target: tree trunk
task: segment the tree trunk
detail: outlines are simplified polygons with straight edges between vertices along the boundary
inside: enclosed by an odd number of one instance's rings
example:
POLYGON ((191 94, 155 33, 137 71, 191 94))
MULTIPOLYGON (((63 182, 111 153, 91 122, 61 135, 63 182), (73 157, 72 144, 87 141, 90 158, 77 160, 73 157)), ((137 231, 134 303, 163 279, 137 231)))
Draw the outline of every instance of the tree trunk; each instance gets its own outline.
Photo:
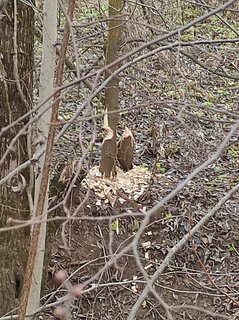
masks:
MULTIPOLYGON (((53 93, 54 85, 54 78, 56 62, 56 50, 55 43, 57 39, 57 0, 45 0, 43 6, 43 42, 39 93, 39 103, 40 103, 47 99, 53 93)), ((43 277, 43 265, 45 256, 45 252, 49 252, 49 242, 45 246, 46 240, 46 220, 41 225, 36 258, 34 268, 33 276, 34 280, 31 284, 31 288, 28 301, 27 310, 27 314, 31 314, 40 306, 40 297, 43 277)), ((45 139, 47 138, 49 130, 49 124, 51 120, 51 107, 49 110, 40 117, 37 122, 37 131, 36 140, 46 143, 45 139)), ((41 157, 36 165, 35 170, 38 173, 35 180, 35 189, 33 217, 37 217, 37 206, 42 176, 42 172, 41 168, 43 168, 45 155, 41 157)), ((47 219, 48 199, 48 191, 45 198, 44 219, 47 219)), ((36 153, 41 147, 41 145, 36 147, 36 153)), ((52 99, 47 104, 49 105, 52 103, 52 99)), ((28 318, 33 319, 34 317, 28 318)))
MULTIPOLYGON (((108 134, 103 142, 101 163, 100 168, 100 173, 107 178, 114 176, 117 155, 116 136, 116 129, 118 122, 119 106, 118 102, 119 90, 119 80, 118 75, 110 80, 105 89, 105 108, 106 112, 110 112, 110 114, 106 115, 104 121, 104 128, 108 134)), ((121 26, 122 22, 120 18, 119 18, 122 12, 123 6, 123 0, 109 0, 109 16, 108 29, 109 27, 107 44, 106 53, 106 59, 105 64, 107 65, 115 61, 119 57, 120 47, 122 39, 122 28, 121 26)), ((115 66, 106 71, 105 76, 106 80, 119 66, 117 63, 115 66)))
MULTIPOLYGON (((7 11, 3 10, 1 13, 0 24, 0 117, 0 128, 5 127, 24 114, 32 107, 33 73, 34 62, 33 59, 33 52, 34 12, 30 7, 17 0, 17 11, 15 27, 18 30, 14 36, 14 1, 9 1, 7 7, 7 11), (14 40, 18 42, 14 48, 14 40), (14 60, 18 62, 14 66, 14 60)), ((12 231, 0 233, 0 315, 4 314, 17 306, 25 267, 27 259, 27 252, 29 237, 29 228, 23 228, 12 231)), ((29 181, 29 169, 21 172, 22 176, 16 176, 0 189, 0 227, 6 226, 6 222, 9 217, 22 220, 28 219, 30 214, 29 205, 26 188, 17 191, 17 188, 11 188, 24 180, 29 181)), ((0 169, 0 179, 5 176, 28 158, 27 135, 23 135, 11 150, 0 169)), ((28 119, 24 119, 0 136, 0 160, 13 138, 28 119)))

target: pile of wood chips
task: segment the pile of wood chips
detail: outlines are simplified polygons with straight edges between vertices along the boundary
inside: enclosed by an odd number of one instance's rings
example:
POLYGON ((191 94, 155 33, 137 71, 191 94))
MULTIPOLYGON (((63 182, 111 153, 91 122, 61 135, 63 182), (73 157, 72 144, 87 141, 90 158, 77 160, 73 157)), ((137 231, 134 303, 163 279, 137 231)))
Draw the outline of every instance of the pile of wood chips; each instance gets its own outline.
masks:
POLYGON ((82 182, 82 184, 85 188, 93 190, 98 197, 97 205, 101 205, 103 201, 105 203, 110 203, 113 208, 117 197, 120 203, 126 202, 126 200, 117 196, 117 191, 122 191, 127 194, 129 199, 136 201, 145 191, 149 185, 150 177, 150 173, 148 169, 144 167, 138 166, 133 166, 132 170, 126 171, 126 172, 117 167, 116 170, 117 174, 114 179, 108 179, 104 178, 103 179, 98 167, 93 167, 89 172, 85 179, 82 182))

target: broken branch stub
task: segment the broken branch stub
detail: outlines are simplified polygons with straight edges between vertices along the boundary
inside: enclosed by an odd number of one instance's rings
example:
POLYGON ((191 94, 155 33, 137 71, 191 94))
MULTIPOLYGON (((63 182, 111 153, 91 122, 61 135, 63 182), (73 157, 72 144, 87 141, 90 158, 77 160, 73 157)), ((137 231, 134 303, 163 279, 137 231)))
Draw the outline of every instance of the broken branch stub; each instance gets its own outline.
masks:
POLYGON ((117 145, 118 152, 117 153, 117 158, 121 167, 124 171, 128 171, 133 168, 134 148, 134 138, 132 133, 131 130, 126 127, 117 145))

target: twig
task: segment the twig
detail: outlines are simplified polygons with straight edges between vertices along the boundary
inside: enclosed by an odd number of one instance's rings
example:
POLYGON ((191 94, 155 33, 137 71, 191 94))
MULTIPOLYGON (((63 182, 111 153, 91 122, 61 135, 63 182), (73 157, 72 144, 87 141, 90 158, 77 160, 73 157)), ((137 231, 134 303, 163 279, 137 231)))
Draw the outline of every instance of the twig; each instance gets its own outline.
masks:
POLYGON ((221 293, 230 300, 236 305, 239 306, 239 302, 237 301, 226 292, 222 289, 214 282, 212 278, 207 271, 205 266, 202 261, 198 253, 197 252, 195 247, 194 246, 194 251, 196 255, 198 258, 200 264, 207 277, 214 287, 221 293))
POLYGON ((191 237, 203 227, 217 212, 235 193, 239 191, 239 184, 238 184, 230 190, 201 220, 174 246, 170 249, 168 253, 152 277, 148 282, 147 285, 142 292, 139 298, 133 307, 127 320, 133 320, 136 314, 142 303, 147 296, 148 292, 153 284, 167 267, 172 259, 178 251, 182 249, 191 237))
POLYGON ((209 310, 195 306, 191 305, 183 304, 181 305, 175 306, 171 306, 171 310, 189 309, 196 311, 198 311, 204 313, 213 317, 216 317, 229 320, 232 320, 232 317, 224 315, 219 313, 213 312, 209 310))

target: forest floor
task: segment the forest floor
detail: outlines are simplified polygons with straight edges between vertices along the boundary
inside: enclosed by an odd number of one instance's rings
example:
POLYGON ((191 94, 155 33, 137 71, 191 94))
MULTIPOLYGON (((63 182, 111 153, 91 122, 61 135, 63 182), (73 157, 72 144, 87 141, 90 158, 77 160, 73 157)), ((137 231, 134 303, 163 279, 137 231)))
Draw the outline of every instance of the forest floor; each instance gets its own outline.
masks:
MULTIPOLYGON (((112 254, 120 251, 132 240, 142 221, 138 216, 113 219, 115 215, 127 212, 137 213, 148 210, 172 190, 198 165, 207 159, 216 149, 224 135, 228 132, 229 123, 212 123, 188 114, 179 119, 175 118, 175 112, 169 106, 163 110, 147 108, 147 112, 140 109, 126 114, 122 120, 134 133, 136 144, 135 166, 146 168, 150 174, 147 187, 133 200, 120 189, 113 207, 107 200, 103 200, 92 190, 77 216, 99 217, 110 216, 111 220, 90 220, 80 219, 68 224, 64 236, 68 245, 68 251, 63 245, 62 224, 57 222, 57 231, 53 248, 50 271, 62 269, 66 270, 73 284, 79 284, 91 279, 109 260, 112 254), (119 202, 123 198, 125 202, 119 202)), ((222 319, 212 314, 215 312, 229 317, 239 311, 239 272, 238 268, 239 254, 239 222, 238 213, 239 203, 238 196, 233 196, 216 214, 188 243, 174 258, 155 284, 155 288, 168 305, 179 307, 172 310, 174 319, 222 319), (199 312, 196 308, 202 308, 203 312, 199 312), (187 309, 181 306, 188 305, 187 309)), ((138 251, 143 267, 149 276, 153 274, 170 249, 239 181, 238 154, 238 136, 234 136, 227 149, 218 160, 194 179, 159 211, 154 214, 138 243, 138 251)), ((125 319, 146 283, 135 260, 133 252, 130 250, 92 282, 89 288, 94 288, 78 299, 73 309, 74 319, 125 319)), ((166 319, 164 310, 153 296, 149 296, 144 302, 137 315, 137 319, 166 319)), ((72 191, 69 207, 73 210, 85 199, 87 191, 85 184, 79 183, 72 191)), ((92 150, 92 166, 99 164, 99 148, 92 150)), ((214 112, 209 110, 204 113, 205 118, 212 119, 214 112)), ((47 289, 51 292, 57 288, 51 280, 47 289)), ((77 143, 69 146, 75 150, 79 147, 77 143)), ((56 215, 63 216, 64 212, 58 209, 56 215)), ((65 146, 63 154, 69 153, 69 148, 65 146)), ((73 133, 72 137, 77 137, 78 133, 73 133)), ((63 295, 61 291, 55 297, 63 295)), ((86 131, 90 129, 87 123, 86 131)), ((62 149, 63 145, 57 146, 62 149)), ((67 107, 72 108, 71 104, 67 107)))
MULTIPOLYGON (((56 221, 57 230, 54 239, 49 271, 50 276, 46 293, 54 292, 57 288, 51 278, 53 272, 60 269, 66 270, 72 284, 81 284, 92 278, 110 259, 113 253, 118 253, 130 243, 141 224, 141 218, 132 214, 146 211, 151 208, 170 192, 194 170, 214 153, 239 115, 238 98, 238 81, 222 77, 206 70, 183 55, 179 58, 176 51, 159 53, 125 71, 121 76, 119 101, 121 109, 127 108, 128 112, 122 112, 118 128, 119 136, 126 126, 132 130, 135 140, 135 151, 134 166, 145 170, 148 174, 147 185, 143 183, 138 196, 133 197, 122 189, 117 190, 114 205, 110 203, 109 199, 100 197, 93 188, 87 193, 86 185, 87 173, 100 162, 100 147, 104 134, 101 129, 102 125, 102 118, 85 122, 80 119, 89 116, 85 110, 79 116, 79 121, 74 123, 59 141, 55 149, 54 169, 57 180, 62 172, 62 167, 81 160, 83 150, 89 146, 94 133, 96 138, 83 164, 84 172, 72 191, 65 212, 61 206, 52 213, 53 217, 64 217, 68 211, 71 215, 77 206, 82 205, 75 218, 63 229, 62 221, 56 221), (124 213, 132 213, 131 217, 113 218, 124 213)), ((153 286, 160 296, 171 308, 174 320, 223 319, 239 319, 239 199, 238 194, 229 199, 208 223, 188 241, 187 245, 175 255, 168 266, 153 286)), ((239 138, 237 133, 230 140, 226 148, 217 161, 212 164, 199 174, 159 210, 152 217, 139 240, 137 250, 142 264, 149 277, 154 273, 169 251, 232 187, 239 183, 239 138)), ((146 284, 146 281, 136 262, 134 252, 131 249, 89 283, 84 294, 77 300, 72 308, 74 319, 101 320, 111 319, 126 320, 130 311, 146 284)), ((232 45, 220 50, 216 47, 192 47, 189 52, 210 68, 221 71, 220 66, 233 61, 238 64, 238 50, 232 45)), ((164 308, 151 293, 143 302, 137 314, 137 319, 167 319, 164 308)), ((66 97, 60 112, 62 119, 67 121, 79 109, 84 98, 84 93, 75 91, 66 97)), ((67 191, 67 187, 63 187, 60 192, 57 186, 57 195, 52 201, 54 205, 62 200, 67 191)), ((96 114, 102 112, 102 106, 94 99, 93 108, 96 114)), ((51 302, 65 294, 64 290, 58 290, 51 302)), ((96 57, 93 47, 89 61, 89 66, 96 57)), ((52 317, 52 310, 48 309, 45 314, 47 318, 52 317)))

